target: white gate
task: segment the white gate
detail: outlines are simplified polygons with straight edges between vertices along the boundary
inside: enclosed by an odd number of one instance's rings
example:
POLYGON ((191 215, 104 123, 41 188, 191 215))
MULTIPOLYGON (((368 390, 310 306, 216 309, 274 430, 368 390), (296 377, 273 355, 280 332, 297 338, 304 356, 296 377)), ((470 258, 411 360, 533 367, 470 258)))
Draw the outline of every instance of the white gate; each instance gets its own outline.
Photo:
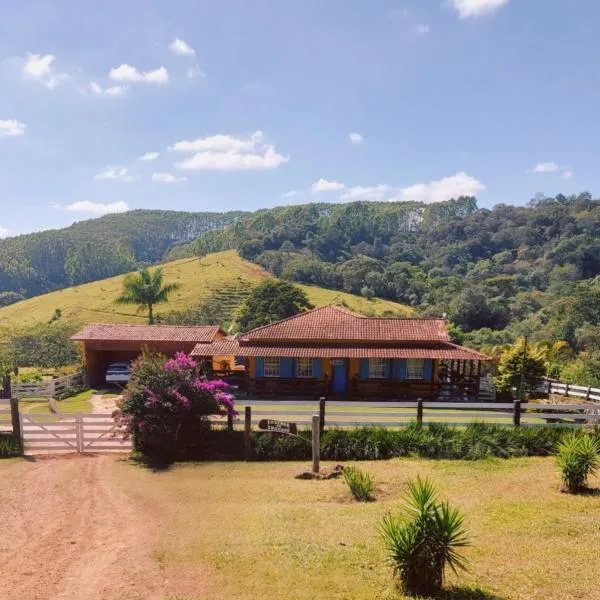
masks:
POLYGON ((59 453, 107 452, 126 451, 131 451, 132 447, 131 440, 123 440, 123 434, 115 423, 110 414, 73 414, 39 415, 33 416, 21 412, 21 432, 25 453, 38 453, 42 454, 59 453))

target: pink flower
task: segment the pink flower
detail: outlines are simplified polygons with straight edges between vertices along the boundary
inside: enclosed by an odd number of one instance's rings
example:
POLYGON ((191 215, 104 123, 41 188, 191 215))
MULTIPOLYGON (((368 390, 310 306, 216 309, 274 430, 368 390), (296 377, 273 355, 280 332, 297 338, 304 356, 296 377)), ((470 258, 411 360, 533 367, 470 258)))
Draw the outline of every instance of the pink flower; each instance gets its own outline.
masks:
POLYGON ((171 388, 169 391, 170 394, 182 404, 184 408, 189 408, 191 405, 189 398, 188 398, 182 394, 175 388, 171 388))
POLYGON ((195 360, 183 352, 177 352, 174 358, 167 360, 165 364, 165 369, 168 371, 184 370, 196 368, 197 364, 195 360))
POLYGON ((235 409, 235 399, 233 395, 227 393, 221 392, 217 392, 215 395, 215 399, 221 404, 222 404, 229 415, 236 416, 239 414, 235 409))
POLYGON ((218 392, 223 392, 229 389, 229 385, 225 382, 221 380, 210 380, 197 379, 192 384, 194 388, 200 391, 204 391, 209 393, 214 394, 218 392))

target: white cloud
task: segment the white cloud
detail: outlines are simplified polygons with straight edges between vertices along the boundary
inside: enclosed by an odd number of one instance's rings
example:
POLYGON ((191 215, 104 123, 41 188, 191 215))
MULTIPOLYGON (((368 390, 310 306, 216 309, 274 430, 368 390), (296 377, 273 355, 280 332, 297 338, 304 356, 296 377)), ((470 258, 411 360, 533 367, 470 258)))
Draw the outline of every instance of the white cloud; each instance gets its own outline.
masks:
POLYGON ((122 213, 128 211, 129 207, 127 203, 123 201, 120 201, 112 203, 97 203, 85 200, 86 201, 79 201, 66 205, 52 204, 53 208, 74 212, 81 212, 97 214, 118 213, 122 213))
POLYGON ((55 72, 53 64, 56 58, 55 55, 48 54, 44 55, 28 53, 27 58, 23 67, 23 71, 24 75, 31 79, 35 79, 44 85, 49 89, 53 89, 59 86, 60 84, 70 80, 71 78, 68 74, 55 72))
POLYGON ((148 152, 140 156, 138 160, 145 161, 151 161, 155 160, 159 157, 159 153, 157 152, 148 152))
POLYGON ((572 178, 574 174, 572 170, 571 169, 567 169, 563 172, 562 176, 564 179, 568 179, 572 178))
POLYGON ((464 19, 472 17, 477 17, 493 13, 508 4, 511 0, 452 0, 452 5, 458 12, 461 19, 464 19))
POLYGON ((345 188, 345 186, 343 183, 332 181, 322 178, 312 184, 311 190, 313 194, 322 192, 326 192, 339 191, 345 188))
POLYGON ((540 162, 533 168, 533 172, 540 173, 547 173, 556 172, 561 170, 561 166, 554 162, 540 162))
POLYGON ((12 119, 7 120, 0 120, 0 137, 15 137, 19 136, 24 135, 26 126, 25 124, 19 121, 12 119))
POLYGON ((0 239, 4 238, 9 236, 9 230, 5 228, 1 227, 0 228, 0 239))
POLYGON ((294 197, 298 195, 298 191, 296 190, 291 190, 286 192, 281 195, 282 198, 289 198, 294 197))
POLYGON ((419 36, 428 34, 430 31, 430 26, 426 24, 418 24, 414 29, 414 33, 419 36))
POLYGON ((168 173, 154 173, 152 176, 152 181, 160 183, 173 183, 182 182, 188 180, 184 177, 176 176, 172 174, 168 173))
POLYGON ((363 136, 359 133, 355 132, 351 132, 350 134, 349 132, 349 138, 352 143, 356 145, 362 144, 364 140, 363 136))
POLYGON ((191 141, 183 140, 176 143, 168 149, 183 152, 194 152, 196 153, 180 162, 175 163, 175 167, 181 170, 256 170, 276 168, 289 161, 289 157, 276 153, 274 145, 265 143, 263 133, 257 130, 246 139, 220 134, 191 141))
POLYGON ((92 94, 101 96, 118 97, 122 96, 128 91, 128 87, 123 85, 111 86, 112 87, 103 88, 96 82, 91 82, 89 85, 89 89, 92 94))
POLYGON ((120 82, 139 83, 165 84, 169 82, 169 77, 167 69, 162 66, 152 71, 144 72, 138 71, 136 67, 128 64, 122 64, 118 67, 115 67, 110 70, 109 77, 114 81, 120 82))
POLYGON ((137 177, 129 173, 127 167, 115 166, 107 166, 104 170, 94 176, 94 180, 121 180, 127 182, 131 182, 136 181, 137 177))
POLYGON ((174 54, 188 56, 192 56, 196 53, 194 49, 187 43, 183 40, 177 38, 169 45, 169 50, 174 54))
POLYGON ((356 186, 348 188, 346 190, 342 196, 342 199, 351 201, 358 200, 377 201, 390 200, 394 198, 389 197, 394 188, 386 184, 381 184, 374 186, 356 186))
POLYGON ((262 131, 258 130, 253 133, 246 139, 237 138, 230 135, 219 134, 214 136, 199 138, 193 141, 183 140, 175 143, 169 150, 188 152, 213 151, 222 152, 238 152, 253 151, 259 148, 264 142, 264 135, 262 131))
POLYGON ((463 172, 459 172, 454 175, 426 183, 416 184, 400 190, 399 199, 403 201, 415 201, 429 203, 440 202, 461 196, 474 196, 486 189, 484 184, 475 178, 463 172))
POLYGON ((204 73, 201 69, 198 64, 195 65, 187 68, 186 73, 186 74, 189 79, 193 79, 202 78, 206 77, 206 73, 204 73))

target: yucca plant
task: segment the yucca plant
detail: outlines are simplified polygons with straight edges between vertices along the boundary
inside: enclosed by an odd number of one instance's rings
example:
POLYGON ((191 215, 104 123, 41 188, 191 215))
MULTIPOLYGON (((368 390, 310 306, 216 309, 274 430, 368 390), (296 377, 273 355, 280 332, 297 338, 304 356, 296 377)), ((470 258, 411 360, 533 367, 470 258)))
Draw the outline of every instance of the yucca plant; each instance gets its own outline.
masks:
POLYGON ((562 481, 566 490, 573 493, 580 492, 586 488, 588 477, 596 472, 599 464, 600 444, 598 439, 586 434, 571 432, 562 437, 557 446, 557 463, 561 471, 562 481))
POLYGON ((352 494, 357 501, 366 502, 373 500, 374 478, 372 474, 354 467, 345 467, 342 472, 345 483, 347 484, 352 494))
POLYGON ((417 595, 430 595, 438 593, 443 586, 445 569, 447 565, 456 573, 467 568, 467 561, 459 551, 470 544, 464 525, 464 518, 458 509, 452 507, 446 502, 439 500, 435 487, 430 480, 418 478, 408 482, 408 492, 401 516, 386 515, 381 525, 381 531, 394 572, 406 592, 417 595))

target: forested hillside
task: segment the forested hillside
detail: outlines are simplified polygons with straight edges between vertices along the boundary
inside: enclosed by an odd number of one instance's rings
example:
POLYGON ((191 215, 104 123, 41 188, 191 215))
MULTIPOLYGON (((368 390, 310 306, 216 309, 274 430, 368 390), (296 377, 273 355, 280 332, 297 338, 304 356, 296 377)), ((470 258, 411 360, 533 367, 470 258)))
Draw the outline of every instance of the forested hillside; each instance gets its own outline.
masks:
POLYGON ((166 211, 135 210, 128 213, 107 215, 97 219, 82 221, 64 229, 46 231, 0 240, 0 306, 9 304, 20 299, 56 289, 101 279, 130 271, 141 265, 153 264, 161 260, 167 252, 182 243, 191 241, 204 232, 233 223, 244 215, 240 212, 222 213, 197 213, 166 211))
POLYGON ((370 296, 374 295, 414 306, 424 315, 446 315, 468 335, 468 342, 479 346, 499 344, 525 334, 544 340, 566 340, 574 348, 590 347, 600 340, 600 202, 584 192, 576 196, 534 199, 525 207, 499 205, 490 210, 478 208, 475 198, 462 198, 439 204, 357 202, 350 204, 316 204, 259 211, 229 227, 202 235, 187 251, 201 254, 235 247, 241 255, 288 279, 370 296))

